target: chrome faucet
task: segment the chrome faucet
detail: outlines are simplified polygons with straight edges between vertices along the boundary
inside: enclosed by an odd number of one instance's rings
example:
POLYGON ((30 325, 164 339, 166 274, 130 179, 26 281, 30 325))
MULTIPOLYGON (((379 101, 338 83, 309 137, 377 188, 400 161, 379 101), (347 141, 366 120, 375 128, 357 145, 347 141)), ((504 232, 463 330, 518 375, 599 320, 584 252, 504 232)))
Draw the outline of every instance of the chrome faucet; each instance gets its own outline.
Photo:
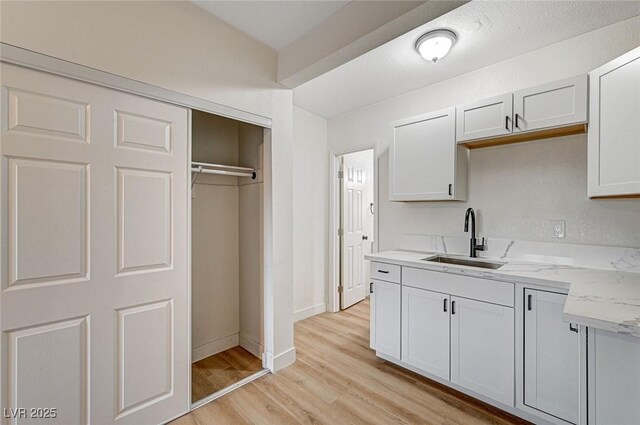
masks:
POLYGON ((485 251, 485 239, 483 236, 481 245, 476 244, 475 225, 475 214, 473 208, 468 208, 466 211, 465 218, 464 231, 468 233, 469 221, 469 217, 471 217, 471 227, 470 250, 470 258, 476 258, 477 256, 476 251, 485 251))

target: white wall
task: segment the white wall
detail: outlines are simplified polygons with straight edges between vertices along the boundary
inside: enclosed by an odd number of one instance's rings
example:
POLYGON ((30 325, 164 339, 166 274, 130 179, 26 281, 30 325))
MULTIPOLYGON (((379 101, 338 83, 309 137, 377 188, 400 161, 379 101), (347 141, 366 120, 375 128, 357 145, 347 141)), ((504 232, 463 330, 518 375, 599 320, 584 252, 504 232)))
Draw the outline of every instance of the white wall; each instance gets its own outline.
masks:
POLYGON ((263 255, 264 230, 263 225, 264 176, 263 160, 264 156, 263 129, 253 125, 241 123, 239 127, 238 139, 239 145, 238 165, 256 169, 257 176, 255 180, 247 178, 239 178, 239 236, 240 264, 239 276, 240 292, 239 296, 240 308, 239 326, 240 332, 240 345, 258 357, 262 355, 264 344, 264 336, 262 330, 264 313, 263 304, 263 273, 262 269, 263 255))
POLYGON ((326 283, 328 278, 327 230, 328 210, 328 174, 327 121, 294 105, 293 113, 294 157, 294 248, 293 253, 294 265, 293 269, 294 295, 293 312, 296 321, 324 311, 326 307, 325 300, 326 283))
POLYGON ((272 253, 266 253, 269 285, 273 284, 273 305, 267 306, 274 316, 274 326, 265 331, 274 335, 274 352, 276 369, 295 360, 293 344, 292 248, 293 244, 292 183, 292 93, 276 84, 276 53, 220 20, 204 12, 189 2, 168 1, 152 2, 123 2, 97 1, 93 2, 0 2, 0 41, 84 65, 272 118, 273 122, 271 159, 273 171, 271 187, 264 189, 273 196, 272 232, 269 236, 272 253))
POLYGON ((388 148, 392 135, 390 123, 395 120, 587 72, 631 49, 640 45, 640 16, 626 21, 552 45, 506 61, 390 99, 328 121, 328 146, 330 150, 344 151, 377 143, 379 167, 379 250, 401 247, 403 234, 431 234, 451 236, 464 236, 463 229, 464 210, 470 206, 478 209, 480 235, 527 240, 554 242, 550 235, 550 219, 566 219, 567 237, 561 242, 626 246, 640 246, 640 200, 588 200, 586 192, 586 135, 472 151, 470 157, 468 202, 394 203, 388 201, 388 148))

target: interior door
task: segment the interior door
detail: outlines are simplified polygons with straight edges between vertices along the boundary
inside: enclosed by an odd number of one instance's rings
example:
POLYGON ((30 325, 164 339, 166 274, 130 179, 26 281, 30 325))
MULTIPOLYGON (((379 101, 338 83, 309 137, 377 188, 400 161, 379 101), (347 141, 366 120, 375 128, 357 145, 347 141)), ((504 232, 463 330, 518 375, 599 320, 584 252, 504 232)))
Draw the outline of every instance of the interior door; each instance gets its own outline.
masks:
POLYGON ((514 406, 514 381, 515 365, 514 360, 515 354, 514 347, 514 315, 513 308, 457 297, 451 297, 451 381, 478 393, 483 394, 509 406, 514 406))
POLYGON ((556 293, 526 289, 525 294, 524 335, 524 404, 576 425, 579 419, 579 376, 580 364, 579 327, 565 322, 562 315, 567 295, 556 293))
POLYGON ((369 245, 368 237, 365 233, 365 215, 367 210, 365 204, 366 169, 366 164, 359 158, 352 155, 344 155, 342 169, 342 198, 341 219, 343 232, 342 236, 341 257, 341 309, 345 309, 364 299, 366 295, 365 251, 365 243, 369 245))
MULTIPOLYGON (((2 235, 1 315, 2 347, 1 405, 12 408, 29 407, 56 408, 56 417, 45 421, 49 424, 159 424, 188 411, 188 353, 187 158, 189 110, 172 105, 28 69, 2 64, 2 141, 1 145, 2 235)), ((9 423, 36 423, 15 418, 9 423)))
POLYGON ((402 361, 446 380, 450 380, 450 316, 449 311, 450 295, 404 286, 402 290, 402 361))

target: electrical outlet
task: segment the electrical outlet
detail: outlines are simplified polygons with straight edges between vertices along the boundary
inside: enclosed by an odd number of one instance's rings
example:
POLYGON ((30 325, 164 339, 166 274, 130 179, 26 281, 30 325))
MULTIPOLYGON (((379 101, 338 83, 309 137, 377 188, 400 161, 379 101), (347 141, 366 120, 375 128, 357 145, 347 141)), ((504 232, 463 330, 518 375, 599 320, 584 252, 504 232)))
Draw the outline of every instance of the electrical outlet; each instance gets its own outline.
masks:
POLYGON ((552 237, 557 238, 565 238, 566 236, 565 225, 565 221, 563 220, 551 220, 552 232, 552 237))

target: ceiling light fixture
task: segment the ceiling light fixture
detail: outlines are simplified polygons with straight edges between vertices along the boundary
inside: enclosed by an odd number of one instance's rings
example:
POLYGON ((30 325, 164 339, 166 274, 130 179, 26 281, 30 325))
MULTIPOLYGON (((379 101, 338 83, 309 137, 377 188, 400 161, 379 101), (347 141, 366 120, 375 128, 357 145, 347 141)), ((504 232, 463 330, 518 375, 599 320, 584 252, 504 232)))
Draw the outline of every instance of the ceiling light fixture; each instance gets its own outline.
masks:
POLYGON ((435 63, 447 55, 457 40, 457 36, 453 31, 445 29, 440 29, 428 32, 421 36, 417 41, 415 47, 419 54, 425 59, 434 63, 435 63))

